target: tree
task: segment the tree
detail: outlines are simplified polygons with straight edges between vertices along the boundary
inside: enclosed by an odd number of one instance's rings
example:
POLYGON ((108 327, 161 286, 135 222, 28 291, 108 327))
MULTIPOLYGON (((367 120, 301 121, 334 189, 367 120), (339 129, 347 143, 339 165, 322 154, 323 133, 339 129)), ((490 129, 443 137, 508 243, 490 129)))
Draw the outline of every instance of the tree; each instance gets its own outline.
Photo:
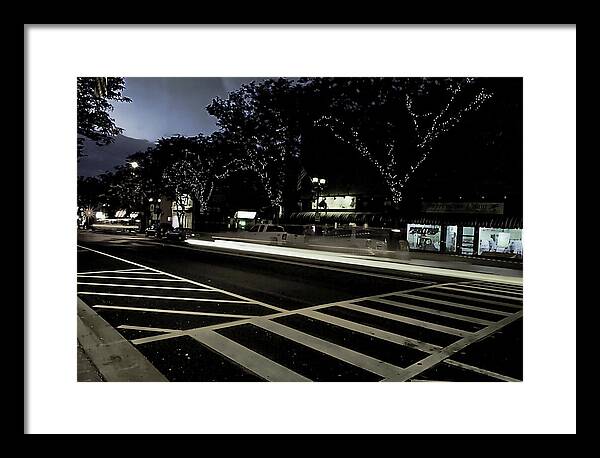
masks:
POLYGON ((474 78, 368 78, 320 79, 302 80, 303 89, 318 98, 315 125, 327 128, 337 139, 353 148, 372 164, 383 180, 396 207, 403 201, 405 187, 416 171, 432 152, 439 137, 458 125, 465 114, 477 111, 484 102, 492 97, 491 91, 479 86, 474 78))
POLYGON ((85 136, 100 146, 111 143, 116 135, 120 134, 124 130, 115 124, 115 120, 110 117, 110 113, 114 109, 110 101, 131 102, 129 98, 121 95, 125 87, 124 78, 116 77, 101 78, 93 77, 78 77, 77 82, 77 158, 84 156, 82 149, 85 136))
POLYGON ((217 123, 222 130, 221 134, 237 146, 240 156, 232 160, 226 168, 225 175, 241 170, 250 170, 257 174, 271 206, 276 210, 276 216, 282 203, 287 169, 290 161, 299 158, 301 135, 294 118, 295 112, 295 97, 293 83, 288 80, 281 78, 276 80, 267 80, 263 82, 244 85, 239 90, 231 92, 227 99, 216 98, 207 108, 208 112, 217 118, 217 123))
POLYGON ((200 214, 206 212, 215 186, 216 181, 224 177, 227 171, 222 159, 220 162, 217 155, 218 147, 214 138, 210 136, 199 135, 195 137, 184 137, 178 136, 167 139, 162 139, 152 155, 157 158, 159 157, 163 165, 162 180, 162 188, 168 196, 176 201, 179 220, 183 217, 187 198, 192 197, 199 209, 200 214))

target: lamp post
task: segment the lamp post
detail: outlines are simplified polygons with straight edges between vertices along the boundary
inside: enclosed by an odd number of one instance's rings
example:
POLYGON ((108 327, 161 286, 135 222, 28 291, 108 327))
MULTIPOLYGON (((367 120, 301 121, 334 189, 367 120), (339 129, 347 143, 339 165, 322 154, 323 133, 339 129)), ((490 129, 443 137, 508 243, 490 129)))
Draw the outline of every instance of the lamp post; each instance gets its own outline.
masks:
POLYGON ((319 204, 319 200, 322 192, 325 187, 326 183, 326 178, 313 177, 312 180, 313 190, 316 196, 316 205, 315 218, 315 222, 320 222, 319 204))
POLYGON ((141 165, 136 161, 130 161, 129 164, 133 170, 132 170, 134 177, 139 178, 140 182, 139 181, 141 197, 140 195, 141 207, 138 216, 140 220, 140 232, 145 231, 146 227, 146 213, 144 210, 145 205, 144 197, 145 199, 145 194, 143 190, 143 185, 141 176, 136 176, 135 171, 141 165))

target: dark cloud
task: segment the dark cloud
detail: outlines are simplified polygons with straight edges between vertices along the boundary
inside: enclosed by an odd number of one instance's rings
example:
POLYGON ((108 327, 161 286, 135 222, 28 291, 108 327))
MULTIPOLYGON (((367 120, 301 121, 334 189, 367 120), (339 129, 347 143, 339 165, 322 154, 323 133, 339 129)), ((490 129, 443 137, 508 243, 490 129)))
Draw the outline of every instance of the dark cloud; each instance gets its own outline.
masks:
POLYGON ((217 128, 215 119, 206 112, 206 107, 216 96, 225 97, 229 91, 237 89, 243 84, 264 78, 196 78, 174 77, 162 78, 132 77, 126 79, 126 85, 125 94, 132 99, 132 103, 116 103, 113 115, 116 121, 117 125, 125 129, 124 134, 129 137, 154 141, 158 138, 177 134, 188 135, 195 135, 199 133, 209 134, 217 128))

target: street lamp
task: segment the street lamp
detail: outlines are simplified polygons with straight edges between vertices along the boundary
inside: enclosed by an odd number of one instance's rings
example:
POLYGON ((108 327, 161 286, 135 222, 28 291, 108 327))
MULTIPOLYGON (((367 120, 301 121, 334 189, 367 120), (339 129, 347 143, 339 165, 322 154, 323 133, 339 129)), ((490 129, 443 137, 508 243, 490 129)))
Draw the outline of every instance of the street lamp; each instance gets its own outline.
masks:
POLYGON ((135 169, 139 167, 139 166, 138 162, 134 161, 130 163, 130 166, 135 169))
POLYGON ((321 221, 320 220, 319 205, 319 201, 321 193, 325 187, 326 183, 326 178, 313 177, 311 180, 313 185, 313 190, 316 195, 316 203, 315 222, 321 221))

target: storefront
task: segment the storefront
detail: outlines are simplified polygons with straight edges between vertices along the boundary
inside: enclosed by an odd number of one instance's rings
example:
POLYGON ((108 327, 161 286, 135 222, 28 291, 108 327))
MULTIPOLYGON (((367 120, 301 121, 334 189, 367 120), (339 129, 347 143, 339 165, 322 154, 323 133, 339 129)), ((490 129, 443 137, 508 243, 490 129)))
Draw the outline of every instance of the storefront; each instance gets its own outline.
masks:
POLYGON ((245 230, 255 224, 257 212, 255 211, 238 210, 230 221, 230 225, 229 229, 234 229, 245 230))
POLYGON ((487 254, 495 254, 521 257, 523 256, 522 233, 522 229, 509 229, 482 227, 479 230, 479 236, 478 255, 487 254))
POLYGON ((441 248, 441 239, 442 225, 411 224, 407 224, 407 240, 410 250, 429 251, 440 252, 441 248))

